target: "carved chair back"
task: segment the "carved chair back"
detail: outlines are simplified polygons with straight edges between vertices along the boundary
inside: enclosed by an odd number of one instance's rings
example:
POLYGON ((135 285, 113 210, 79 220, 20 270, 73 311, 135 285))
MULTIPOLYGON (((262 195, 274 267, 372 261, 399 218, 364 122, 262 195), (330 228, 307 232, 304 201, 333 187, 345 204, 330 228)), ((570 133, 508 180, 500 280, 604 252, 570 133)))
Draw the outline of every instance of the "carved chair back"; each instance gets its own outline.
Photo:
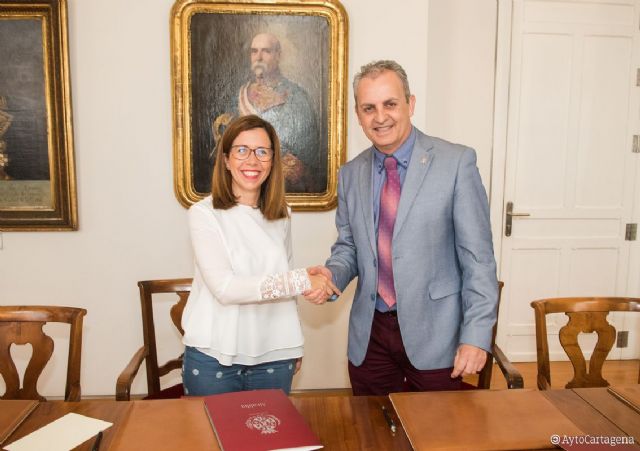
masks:
POLYGON ((170 312, 171 321, 180 333, 184 336, 184 331, 181 326, 182 314, 191 290, 192 279, 175 279, 171 280, 154 280, 138 282, 142 312, 144 345, 149 349, 146 361, 146 370, 149 396, 160 391, 160 378, 172 371, 182 367, 182 355, 161 365, 158 364, 156 337, 153 313, 153 295, 164 293, 175 293, 178 297, 175 304, 171 307, 170 312))
POLYGON ((80 375, 83 319, 86 313, 86 309, 70 307, 46 306, 0 306, 0 373, 6 385, 6 390, 1 399, 18 399, 47 400, 37 392, 37 382, 43 370, 53 354, 54 342, 52 338, 43 332, 44 324, 50 322, 70 324, 70 336, 65 393, 65 401, 79 401, 81 397, 80 375), (32 355, 24 374, 22 389, 18 372, 10 351, 12 344, 21 345, 31 344, 32 348, 32 355))
POLYGON ((172 392, 166 395, 161 393, 160 378, 173 371, 182 367, 182 355, 168 361, 159 366, 158 359, 156 337, 153 309, 153 304, 157 294, 174 294, 178 296, 170 310, 170 317, 173 324, 182 336, 184 332, 181 325, 182 314, 191 290, 192 278, 180 278, 182 279, 152 280, 138 282, 142 315, 143 333, 143 340, 144 346, 140 348, 120 375, 116 384, 116 400, 130 400, 130 390, 132 382, 143 360, 145 360, 148 393, 147 397, 153 398, 158 397, 175 397, 179 397, 182 392, 180 387, 171 387, 172 392))
POLYGON ((535 313, 537 356, 537 387, 542 390, 551 388, 549 349, 547 332, 546 315, 553 313, 565 313, 569 318, 567 324, 559 330, 559 342, 573 364, 574 378, 566 384, 565 388, 596 387, 605 387, 610 384, 602 377, 602 367, 616 339, 616 330, 607 320, 608 312, 640 312, 640 299, 634 298, 610 297, 578 297, 574 298, 554 298, 538 300, 531 303, 535 313), (598 339, 587 366, 587 361, 578 341, 579 333, 597 333, 598 339))

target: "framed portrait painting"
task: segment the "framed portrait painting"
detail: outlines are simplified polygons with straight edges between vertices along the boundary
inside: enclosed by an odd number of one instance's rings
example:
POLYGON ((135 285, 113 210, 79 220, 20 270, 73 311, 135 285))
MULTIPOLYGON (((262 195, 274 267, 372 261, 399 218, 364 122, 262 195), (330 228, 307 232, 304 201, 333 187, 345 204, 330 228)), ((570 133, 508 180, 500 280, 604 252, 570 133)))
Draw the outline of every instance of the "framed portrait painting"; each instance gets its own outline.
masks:
POLYGON ((0 230, 77 230, 77 207, 73 151, 70 87, 67 42, 66 0, 13 0, 0 2, 0 109, 0 230))
POLYGON ((228 124, 235 118, 254 113, 272 124, 280 138, 287 200, 294 210, 327 210, 335 207, 337 194, 337 171, 345 159, 346 122, 345 117, 346 96, 347 24, 346 12, 338 1, 296 0, 260 1, 179 0, 173 5, 171 23, 174 135, 174 180, 176 195, 182 205, 188 206, 210 194, 212 173, 217 143, 228 124))

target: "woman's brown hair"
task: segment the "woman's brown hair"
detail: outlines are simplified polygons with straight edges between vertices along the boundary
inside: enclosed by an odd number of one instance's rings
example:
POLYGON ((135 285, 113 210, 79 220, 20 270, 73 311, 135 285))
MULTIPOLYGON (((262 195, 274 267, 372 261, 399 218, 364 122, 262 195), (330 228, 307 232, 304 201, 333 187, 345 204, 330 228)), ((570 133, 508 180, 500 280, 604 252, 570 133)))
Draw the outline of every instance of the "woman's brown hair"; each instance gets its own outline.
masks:
POLYGON ((288 217, 288 211, 285 199, 284 177, 282 168, 280 143, 274 128, 270 123, 255 115, 247 115, 236 119, 228 125, 216 147, 216 155, 212 178, 212 199, 214 208, 225 210, 237 205, 237 200, 232 191, 232 177, 225 164, 225 157, 229 157, 229 153, 233 142, 239 134, 245 131, 256 129, 264 129, 269 137, 273 151, 272 165, 270 174, 260 187, 260 193, 257 206, 267 220, 274 220, 288 217))

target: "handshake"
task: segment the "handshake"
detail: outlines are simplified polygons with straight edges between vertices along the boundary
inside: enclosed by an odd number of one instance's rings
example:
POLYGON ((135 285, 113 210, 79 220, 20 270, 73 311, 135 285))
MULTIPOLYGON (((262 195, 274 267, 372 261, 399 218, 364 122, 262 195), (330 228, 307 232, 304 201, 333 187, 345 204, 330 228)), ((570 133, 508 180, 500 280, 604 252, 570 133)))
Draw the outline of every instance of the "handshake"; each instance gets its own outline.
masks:
POLYGON ((331 271, 324 266, 307 267, 307 273, 311 283, 311 288, 303 293, 304 298, 311 303, 318 305, 325 303, 334 295, 339 296, 342 292, 334 285, 331 271))

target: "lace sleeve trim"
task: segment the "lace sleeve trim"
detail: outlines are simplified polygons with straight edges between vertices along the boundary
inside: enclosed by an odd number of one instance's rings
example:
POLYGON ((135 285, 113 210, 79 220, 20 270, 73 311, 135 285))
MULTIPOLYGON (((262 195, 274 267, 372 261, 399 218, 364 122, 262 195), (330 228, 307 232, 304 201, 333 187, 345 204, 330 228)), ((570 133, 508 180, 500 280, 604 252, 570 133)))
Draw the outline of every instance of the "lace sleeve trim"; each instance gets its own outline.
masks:
POLYGON ((307 273, 306 269, 297 269, 287 272, 268 275, 262 282, 260 288, 262 300, 272 300, 290 296, 298 295, 311 288, 311 283, 307 273))

